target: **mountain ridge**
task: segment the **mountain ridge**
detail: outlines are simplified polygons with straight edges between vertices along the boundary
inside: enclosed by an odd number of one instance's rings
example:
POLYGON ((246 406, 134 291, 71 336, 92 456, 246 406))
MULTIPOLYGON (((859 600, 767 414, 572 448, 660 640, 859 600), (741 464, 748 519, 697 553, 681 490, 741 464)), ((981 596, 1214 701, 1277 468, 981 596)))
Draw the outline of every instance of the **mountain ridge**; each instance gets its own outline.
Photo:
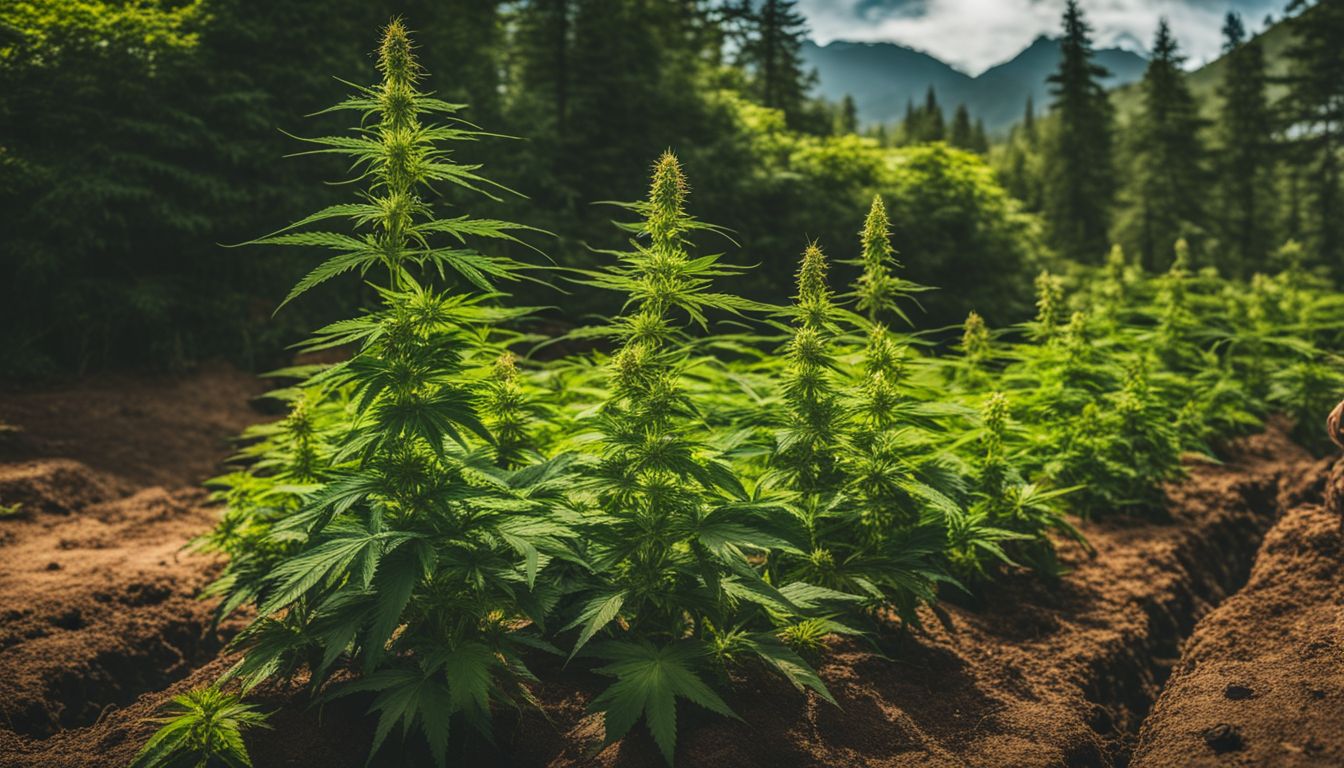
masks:
MULTIPOLYGON (((990 133, 1002 133, 1022 117, 1028 95, 1040 109, 1049 101, 1047 77, 1055 70, 1059 57, 1059 39, 1041 35, 1015 56, 973 77, 928 53, 898 43, 886 42, 871 43, 837 40, 822 46, 807 40, 802 51, 805 65, 818 73, 817 94, 836 102, 848 94, 854 98, 862 124, 891 123, 903 118, 907 103, 922 104, 927 90, 932 86, 947 115, 964 103, 974 118, 982 119, 990 133)), ((1111 72, 1111 76, 1102 82, 1110 89, 1140 79, 1148 62, 1141 55, 1119 47, 1097 50, 1095 60, 1111 72)))

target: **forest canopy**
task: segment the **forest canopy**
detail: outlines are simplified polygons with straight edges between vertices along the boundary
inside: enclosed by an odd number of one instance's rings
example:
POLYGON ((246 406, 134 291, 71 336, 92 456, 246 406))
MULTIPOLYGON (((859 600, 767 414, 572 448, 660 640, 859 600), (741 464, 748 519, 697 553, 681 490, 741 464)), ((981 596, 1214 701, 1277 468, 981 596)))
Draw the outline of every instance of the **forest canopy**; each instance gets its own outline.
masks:
MULTIPOLYGON (((956 323, 972 308, 996 324, 1026 319, 1032 275, 1067 260, 1098 264, 1114 240, 1152 269, 1165 269, 1175 237, 1189 241, 1195 263, 1248 277, 1292 237, 1302 243, 1305 263, 1340 272, 1339 159, 1339 5, 1293 1, 1286 19, 1257 37, 1230 17, 1225 58, 1192 79, 1185 71, 1179 41, 1162 27, 1145 80, 1113 95, 1101 88, 1085 9, 1070 3, 1050 104, 1025 104, 1024 119, 1008 136, 987 136, 981 120, 929 93, 898 125, 861 124, 852 98, 831 104, 818 98, 800 52, 809 30, 794 0, 558 0, 323 3, 283 0, 258 4, 232 0, 19 0, 0 7, 0 195, 8 227, 0 246, 0 297, 13 343, 0 356, 0 374, 27 378, 118 365, 181 366, 218 355, 255 369, 277 364, 302 327, 369 301, 366 287, 322 291, 270 322, 280 298, 316 255, 297 251, 278 256, 239 244, 261 223, 272 228, 338 198, 342 166, 330 156, 311 163, 280 162, 290 133, 334 98, 371 60, 365 33, 398 13, 410 18, 436 97, 469 105, 463 115, 484 130, 515 139, 477 143, 474 154, 511 191, 484 205, 483 214, 526 222, 542 231, 509 248, 538 248, 560 267, 592 265, 593 251, 615 245, 604 200, 637 198, 654 157, 673 148, 696 183, 695 214, 721 224, 759 269, 737 289, 753 298, 780 302, 790 290, 793 253, 808 239, 844 243, 861 225, 855 214, 875 193, 890 201, 895 245, 911 279, 940 288, 920 298, 930 326, 956 323)), ((609 297, 571 285, 563 302, 579 314, 611 312, 609 297)), ((536 305, 555 305, 563 294, 525 281, 513 291, 536 305)))

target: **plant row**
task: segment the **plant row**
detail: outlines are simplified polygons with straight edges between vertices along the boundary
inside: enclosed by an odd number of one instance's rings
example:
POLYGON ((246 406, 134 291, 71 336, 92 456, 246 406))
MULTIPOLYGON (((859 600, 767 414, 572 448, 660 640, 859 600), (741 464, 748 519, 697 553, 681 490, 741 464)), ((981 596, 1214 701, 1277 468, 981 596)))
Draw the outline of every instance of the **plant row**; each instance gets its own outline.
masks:
MULTIPOLYGON (((494 254, 477 243, 521 245, 530 228, 508 222, 433 212, 431 189, 446 186, 487 195, 506 194, 452 152, 485 134, 455 116, 461 107, 425 94, 406 30, 394 21, 378 54, 383 79, 332 108, 360 116, 352 134, 312 139, 313 151, 347 157, 364 192, 256 242, 332 251, 288 297, 352 272, 369 284, 377 306, 314 332, 302 351, 346 350, 343 361, 278 372, 297 383, 272 394, 290 404, 287 418, 248 430, 240 470, 214 481, 226 512, 201 546, 228 555, 228 567, 213 588, 223 617, 243 609, 255 617, 232 644, 240 659, 221 681, 244 693, 267 680, 303 675, 322 700, 363 693, 376 717, 371 753, 380 754, 394 730, 444 766, 464 725, 489 737, 493 711, 532 705, 530 661, 552 654, 611 680, 589 705, 602 714, 609 743, 642 721, 670 764, 681 701, 735 718, 723 695, 732 673, 776 674, 834 704, 815 667, 832 635, 872 635, 918 626, 924 605, 969 597, 1003 570, 1030 568, 1048 579, 1063 573, 1055 548, 1068 539, 1087 547, 1070 515, 1160 514, 1163 484, 1180 477, 1184 453, 1215 454, 1225 439, 1255 428, 1273 410, 1296 417, 1306 441, 1344 382, 1336 355, 1344 307, 1285 250, 1285 271, 1243 284, 1191 269, 1182 243, 1169 273, 1147 276, 1115 249, 1102 270, 1038 277, 1036 319, 1013 328, 991 329, 973 313, 957 338, 911 329, 922 287, 902 278, 880 198, 867 214, 848 291, 832 284, 822 243, 803 249, 793 304, 769 307, 722 291, 745 270, 702 244, 732 245, 726 234, 688 214, 689 185, 672 153, 657 160, 646 200, 621 206, 630 245, 593 270, 541 267, 494 254), (540 362, 549 342, 517 331, 535 310, 511 305, 503 288, 522 279, 615 292, 626 299, 620 315, 568 332, 564 345, 590 350, 540 362)), ((141 757, 141 765, 191 764, 205 756, 246 765, 241 729, 261 722, 256 709, 216 686, 180 697, 141 757)))

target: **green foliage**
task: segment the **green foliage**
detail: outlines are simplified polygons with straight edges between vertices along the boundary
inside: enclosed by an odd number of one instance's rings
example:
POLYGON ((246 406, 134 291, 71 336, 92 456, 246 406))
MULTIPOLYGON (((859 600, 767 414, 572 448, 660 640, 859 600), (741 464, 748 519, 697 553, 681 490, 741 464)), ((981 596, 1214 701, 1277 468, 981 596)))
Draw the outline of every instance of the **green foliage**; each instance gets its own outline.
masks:
POLYGON ((1165 20, 1159 24, 1150 61, 1143 82, 1143 109, 1129 132, 1130 172, 1116 226, 1119 239, 1147 269, 1159 270, 1167 265, 1161 260, 1169 244, 1180 238, 1200 239, 1207 226, 1203 191, 1207 185, 1204 163, 1204 146, 1200 134, 1204 126, 1198 107, 1186 83, 1182 65, 1184 60, 1165 20))
POLYGON ((1254 264, 1262 263, 1271 249, 1274 224, 1272 215, 1275 160, 1273 149, 1275 125, 1268 99, 1266 65, 1262 43, 1257 37, 1247 40, 1240 16, 1229 11, 1223 31, 1225 36, 1224 50, 1229 69, 1219 90, 1221 107, 1218 125, 1221 150, 1216 157, 1218 208, 1221 212, 1219 238, 1228 253, 1223 266, 1233 275, 1245 278, 1254 264))
POLYGON ((418 725, 439 765, 446 761, 450 722, 458 718, 487 731, 492 703, 513 701, 528 674, 517 653, 531 638, 524 620, 538 605, 537 574, 563 546, 564 525, 538 514, 545 505, 545 473, 517 476, 492 466, 492 458, 514 463, 521 446, 516 397, 504 365, 484 417, 475 397, 491 355, 490 327, 520 313, 496 306, 495 282, 518 280, 521 264, 474 249, 472 240, 513 242, 519 226, 491 219, 437 218, 424 194, 437 182, 488 195, 493 186, 471 165, 457 164, 447 147, 483 135, 455 116, 459 107, 419 91, 422 74, 401 21, 389 23, 377 57, 382 83, 358 91, 331 109, 360 115, 353 135, 310 138, 314 153, 347 157, 364 188, 356 202, 330 206, 257 243, 324 247, 334 254, 300 280, 286 301, 346 272, 358 272, 369 281, 381 305, 364 315, 324 326, 303 346, 312 352, 339 346, 354 349, 349 360, 316 369, 283 372, 307 377, 299 386, 277 394, 293 405, 287 420, 252 432, 261 441, 245 451, 259 459, 247 473, 225 478, 223 496, 231 504, 220 530, 203 544, 235 555, 217 586, 225 613, 250 602, 258 616, 233 644, 243 658, 229 673, 250 687, 269 677, 307 667, 315 687, 322 687, 340 661, 367 674, 333 693, 377 692, 372 709, 380 714, 375 753, 393 724, 418 725), (310 230, 310 226, 347 219, 354 234, 310 230), (482 418, 502 428, 499 442, 482 418))
POLYGON ((798 290, 792 312, 794 328, 791 340, 785 351, 787 364, 781 393, 791 416, 790 422, 777 437, 775 463, 792 476, 792 483, 804 493, 814 493, 833 486, 835 481, 836 444, 844 414, 838 391, 832 379, 837 363, 834 349, 839 313, 827 283, 827 261, 820 247, 813 242, 804 252, 798 274, 798 290))
POLYGON ((745 22, 746 32, 739 47, 738 58, 751 79, 750 89, 762 105, 782 112, 792 127, 803 127, 806 123, 805 106, 807 89, 811 84, 804 70, 801 51, 807 32, 806 19, 798 12, 796 0, 763 0, 758 4, 743 2, 731 8, 739 22, 745 22))
MULTIPOLYGON (((702 412, 684 387, 692 346, 684 324, 705 326, 708 311, 740 312, 751 308, 745 301, 708 291, 712 279, 739 272, 714 256, 692 257, 687 251, 691 233, 714 229, 684 212, 688 187, 677 159, 668 152, 657 162, 647 199, 626 207, 643 219, 625 228, 635 234, 631 251, 618 254, 621 263, 588 275, 593 284, 626 293, 628 311, 606 330, 619 344, 609 363, 609 396, 593 419, 601 442, 584 480, 585 492, 575 500, 585 509, 578 524, 595 572, 568 627, 580 629, 571 654, 579 653, 591 638, 611 635, 591 652, 610 663, 598 670, 617 679, 591 706, 604 713, 608 742, 620 737, 642 716, 670 764, 675 740, 675 701, 679 696, 723 714, 729 710, 700 678, 707 665, 754 658, 829 698, 816 674, 781 643, 757 635, 771 627, 770 614, 790 615, 799 609, 782 591, 763 580, 748 555, 787 545, 772 532, 781 509, 756 498, 702 437, 702 412)), ((817 301, 816 266, 808 290, 817 301)))
MULTIPOLYGON (((705 246, 725 231, 690 214, 687 172, 670 150, 658 158, 644 199, 619 205, 628 245, 543 273, 516 259, 531 228, 465 212, 439 217, 440 203, 467 199, 498 206, 508 193, 455 153, 488 135, 460 118, 462 107, 430 94, 403 23, 390 23, 377 56, 381 77, 322 114, 350 117, 354 129, 307 140, 310 155, 339 157, 351 169, 353 194, 254 242, 326 253, 290 291, 286 304, 358 273, 373 304, 365 312, 321 326, 299 349, 344 352, 339 362, 279 370, 287 417, 245 432, 237 470, 212 483, 226 508, 216 529, 196 543, 229 559, 212 589, 223 617, 246 609, 254 617, 232 644, 241 659, 226 675, 246 692, 267 679, 304 674, 318 700, 359 695, 375 718, 371 760, 383 757, 393 731, 422 742, 436 765, 447 765, 464 726, 488 738, 496 710, 533 704, 529 663, 540 653, 560 654, 611 681, 591 702, 611 743, 642 721, 665 760, 674 761, 680 709, 691 705, 732 718, 725 691, 740 674, 780 674, 802 693, 835 703, 814 666, 835 635, 878 635, 920 625, 938 600, 975 593, 1010 567, 1054 577, 1063 571, 1055 547, 1087 544, 1069 517, 1161 513, 1165 484, 1182 477, 1185 452, 1212 454, 1277 410, 1295 417, 1307 443, 1344 378, 1337 350, 1344 305, 1293 243, 1281 250, 1282 272, 1242 281, 1193 265, 1188 243, 1177 239, 1170 269, 1150 275, 1115 246, 1100 267, 1039 271, 1033 320, 989 324, 1006 303, 1031 307, 1031 286, 998 282, 962 293, 964 324, 927 331, 911 308, 929 292, 916 276, 963 268, 982 244, 997 243, 1015 284, 1040 267, 1033 225, 994 183, 978 157, 937 143, 892 152, 858 136, 809 137, 784 129, 784 115, 723 93, 721 105, 764 158, 774 192, 811 199, 848 240, 869 203, 850 274, 837 281, 817 240, 804 248, 790 306, 771 306, 729 291, 749 273, 705 246), (546 361, 516 358, 528 309, 501 289, 549 273, 613 295, 614 316, 560 336, 569 349, 546 361)), ((259 722, 254 710, 213 688, 179 704, 145 752, 160 764, 199 764, 204 753, 245 765, 241 728, 259 722)), ((561 18, 534 17, 538 33, 561 18)))
POLYGON ((1300 227, 1320 260, 1339 280, 1344 259, 1344 217, 1341 213, 1344 197, 1341 185, 1344 173, 1340 157, 1344 129, 1344 65, 1337 54, 1344 35, 1344 9, 1339 3, 1293 0, 1288 9, 1301 12, 1288 23, 1293 42, 1284 54, 1288 62, 1287 72, 1282 79, 1288 90, 1277 109, 1286 140, 1286 149, 1303 175, 1305 204, 1300 227))
POLYGON ((208 766, 226 766, 230 768, 250 768, 252 764, 243 740, 244 731, 266 726, 265 715, 233 694, 226 693, 215 687, 206 687, 176 696, 165 706, 161 729, 148 741, 133 763, 131 768, 204 768, 208 766))
POLYGON ((1108 72, 1094 62, 1090 29, 1076 0, 1069 0, 1063 19, 1062 55, 1058 71, 1050 77, 1052 100, 1051 109, 1058 123, 1046 138, 1048 146, 1043 174, 1043 211, 1053 245, 1065 255, 1085 263, 1096 263, 1105 249, 1115 184, 1112 165, 1113 115, 1107 94, 1100 81, 1108 72))

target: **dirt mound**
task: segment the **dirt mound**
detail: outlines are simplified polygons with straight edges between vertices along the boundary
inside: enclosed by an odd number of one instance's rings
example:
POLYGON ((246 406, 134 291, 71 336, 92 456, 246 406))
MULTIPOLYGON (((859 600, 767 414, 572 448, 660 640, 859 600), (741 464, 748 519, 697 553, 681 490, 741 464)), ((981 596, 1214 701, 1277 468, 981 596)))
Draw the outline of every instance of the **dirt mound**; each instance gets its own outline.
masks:
MULTIPOLYGON (((1246 586, 1199 623, 1167 687, 1145 725, 1133 766, 1344 766, 1344 546, 1340 537, 1338 511, 1309 503, 1289 511, 1267 536, 1246 586)), ((1338 480, 1341 461, 1332 477, 1338 480)))
POLYGON ((169 492, 155 486, 122 499, 89 506, 59 517, 45 516, 3 523, 14 540, 4 548, 0 574, 0 646, 4 653, 0 678, 0 721, 17 733, 42 738, 58 729, 90 725, 107 706, 126 704, 140 692, 159 689, 208 657, 214 647, 205 637, 211 608, 194 598, 213 572, 212 562, 180 552, 185 542, 210 526, 214 513, 201 507, 203 493, 193 490, 169 492))
POLYGON ((58 732, 79 733, 144 692, 160 690, 215 656, 221 642, 210 628, 211 606, 195 598, 218 569, 218 563, 182 550, 191 539, 210 528, 216 517, 198 483, 218 466, 231 436, 258 417, 246 404, 261 388, 253 378, 227 369, 207 369, 187 377, 158 382, 113 376, 41 393, 7 393, 0 407, 0 419, 17 429, 7 432, 0 453, 0 505, 20 504, 20 514, 0 520, 0 764, 11 765, 18 755, 58 732))
POLYGON ((113 477, 96 472, 79 462, 66 459, 27 461, 9 465, 0 465, 0 506, 11 507, 18 504, 20 514, 36 513, 65 514, 127 493, 127 486, 113 477))

